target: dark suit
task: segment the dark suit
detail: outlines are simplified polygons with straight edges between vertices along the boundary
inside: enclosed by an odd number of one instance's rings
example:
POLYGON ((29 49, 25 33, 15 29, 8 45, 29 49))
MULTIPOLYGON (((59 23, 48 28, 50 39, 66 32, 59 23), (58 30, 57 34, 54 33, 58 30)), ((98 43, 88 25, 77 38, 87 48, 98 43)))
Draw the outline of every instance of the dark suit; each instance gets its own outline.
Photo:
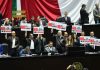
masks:
POLYGON ((80 41, 77 37, 76 42, 74 41, 73 43, 73 47, 80 47, 80 41))
POLYGON ((39 39, 41 38, 36 38, 35 43, 35 50, 36 54, 40 55, 40 54, 44 52, 44 47, 46 44, 46 39, 45 38, 39 39))
POLYGON ((3 17, 2 16, 2 13, 0 13, 0 21, 3 17))
POLYGON ((71 20, 70 16, 69 18, 68 16, 67 19, 65 17, 61 17, 56 20, 59 22, 65 22, 65 24, 70 25, 72 25, 71 20))
POLYGON ((45 18, 41 18, 43 25, 44 26, 46 26, 48 22, 49 21, 45 18))
MULTIPOLYGON (((95 45, 87 44, 86 45, 86 51, 89 52, 95 52, 99 51, 99 47, 98 49, 95 45)), ((90 38, 98 39, 97 38, 93 36, 92 38, 90 35, 90 38)))
POLYGON ((62 36, 58 37, 60 36, 56 35, 54 37, 53 35, 54 42, 55 44, 53 45, 55 45, 58 52, 59 53, 63 53, 64 51, 63 41, 64 37, 62 36))
POLYGON ((34 20, 30 20, 29 23, 31 23, 32 28, 34 23, 35 26, 36 25, 36 21, 34 20))
POLYGON ((17 50, 19 47, 19 38, 17 37, 15 37, 15 46, 17 47, 13 48, 12 49, 12 45, 13 41, 12 43, 13 39, 11 35, 8 39, 8 54, 12 56, 17 56, 18 55, 17 50))
POLYGON ((62 17, 62 21, 66 23, 68 25, 72 25, 71 22, 71 18, 69 17, 68 16, 66 21, 65 17, 62 17))
POLYGON ((81 16, 80 24, 82 25, 86 23, 89 23, 89 15, 86 10, 82 9, 80 11, 80 18, 81 16))
POLYGON ((99 23, 100 23, 100 17, 97 16, 100 16, 100 9, 96 9, 96 8, 93 10, 94 20, 96 24, 99 23))
MULTIPOLYGON (((31 39, 27 38, 29 39, 26 39, 27 44, 25 45, 28 46, 30 47, 31 45, 31 39)), ((35 54, 35 49, 30 49, 33 55, 34 52, 35 54)), ((32 39, 33 41, 34 43, 34 39, 32 39)), ((34 46, 34 48, 35 48, 35 47, 34 46)))

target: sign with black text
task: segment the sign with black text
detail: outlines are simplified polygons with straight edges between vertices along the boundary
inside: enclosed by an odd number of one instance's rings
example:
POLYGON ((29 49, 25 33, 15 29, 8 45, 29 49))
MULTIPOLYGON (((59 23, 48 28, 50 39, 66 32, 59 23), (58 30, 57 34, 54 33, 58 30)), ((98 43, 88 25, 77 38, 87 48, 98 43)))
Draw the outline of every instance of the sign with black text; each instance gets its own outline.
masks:
POLYGON ((13 28, 10 26, 1 26, 1 33, 11 33, 13 31, 11 29, 13 28))

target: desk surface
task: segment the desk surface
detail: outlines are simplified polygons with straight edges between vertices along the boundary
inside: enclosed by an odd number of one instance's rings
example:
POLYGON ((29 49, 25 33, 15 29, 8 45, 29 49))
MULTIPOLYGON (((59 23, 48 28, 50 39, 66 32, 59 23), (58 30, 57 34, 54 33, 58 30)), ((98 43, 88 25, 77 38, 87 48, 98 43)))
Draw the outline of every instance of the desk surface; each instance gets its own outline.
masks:
POLYGON ((35 70, 66 70, 66 67, 74 62, 79 62, 83 64, 83 67, 85 67, 89 69, 90 70, 98 70, 98 67, 100 70, 99 65, 100 67, 99 61, 100 63, 100 54, 88 54, 81 56, 76 55, 76 56, 63 55, 49 56, 39 56, 25 57, 12 57, 4 58, 0 58, 0 67, 4 69, 4 70, 7 69, 12 69, 15 70, 13 69, 21 70, 19 69, 26 70, 32 69, 35 70))

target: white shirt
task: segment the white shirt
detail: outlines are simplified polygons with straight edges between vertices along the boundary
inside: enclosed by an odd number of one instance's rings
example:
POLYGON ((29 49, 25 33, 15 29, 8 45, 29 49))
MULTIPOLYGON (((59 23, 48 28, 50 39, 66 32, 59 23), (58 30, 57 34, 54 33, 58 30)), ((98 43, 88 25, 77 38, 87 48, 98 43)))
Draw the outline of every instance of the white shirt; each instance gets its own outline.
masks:
POLYGON ((42 20, 40 20, 40 26, 43 26, 42 20))
POLYGON ((52 47, 49 47, 49 50, 52 51, 52 47))
MULTIPOLYGON (((92 45, 92 48, 95 49, 95 44, 94 43, 89 45, 92 45)), ((95 39, 94 35, 93 37, 89 37, 92 39, 95 39)))
POLYGON ((34 49, 34 43, 32 39, 31 42, 30 49, 34 49))
POLYGON ((16 48, 15 43, 15 38, 13 38, 12 43, 12 48, 16 48))
POLYGON ((67 17, 65 17, 66 22, 67 21, 67 17))

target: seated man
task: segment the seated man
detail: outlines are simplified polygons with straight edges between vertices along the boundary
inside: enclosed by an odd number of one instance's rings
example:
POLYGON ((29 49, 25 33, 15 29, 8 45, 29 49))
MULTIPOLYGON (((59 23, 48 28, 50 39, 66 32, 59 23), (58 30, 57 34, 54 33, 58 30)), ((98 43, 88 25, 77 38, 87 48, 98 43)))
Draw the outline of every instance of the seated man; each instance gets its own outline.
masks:
POLYGON ((19 50, 19 56, 30 56, 31 54, 31 52, 29 47, 25 47, 27 48, 21 50, 20 52, 19 50))
POLYGON ((53 46, 53 42, 51 40, 48 45, 45 46, 45 52, 49 53, 47 54, 50 55, 48 54, 55 55, 53 54, 57 53, 57 51, 55 47, 53 46))
MULTIPOLYGON (((92 43, 86 45, 86 50, 89 52, 96 52, 97 50, 97 48, 95 46, 94 41, 90 42, 92 43)), ((96 37, 94 35, 94 31, 91 31, 90 34, 90 39, 94 39, 92 40, 96 39, 96 37)))

